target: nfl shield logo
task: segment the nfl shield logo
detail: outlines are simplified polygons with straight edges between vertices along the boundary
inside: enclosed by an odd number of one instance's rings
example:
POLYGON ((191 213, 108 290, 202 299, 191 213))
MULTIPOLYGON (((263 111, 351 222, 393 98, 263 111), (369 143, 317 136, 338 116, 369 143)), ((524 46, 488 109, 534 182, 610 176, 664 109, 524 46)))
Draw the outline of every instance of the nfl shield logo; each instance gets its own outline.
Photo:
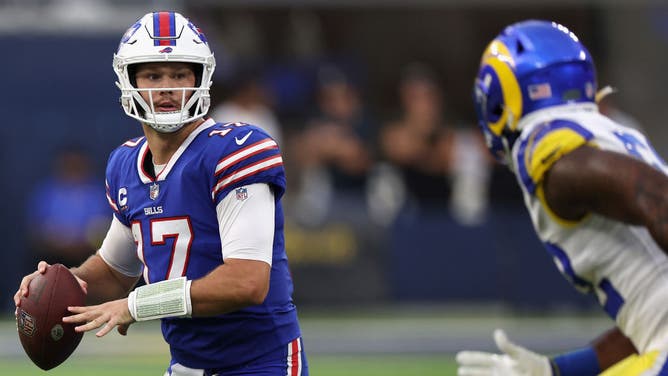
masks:
POLYGON ((247 190, 245 187, 240 187, 242 188, 237 188, 235 192, 236 192, 236 199, 242 201, 246 199, 247 199, 248 195, 247 190))
POLYGON ((19 310, 19 314, 17 318, 17 329, 22 332, 26 335, 32 337, 35 331, 36 327, 34 318, 26 312, 20 309, 19 310))
POLYGON ((154 200, 158 197, 159 193, 159 185, 155 183, 154 184, 150 186, 149 198, 152 200, 154 200))

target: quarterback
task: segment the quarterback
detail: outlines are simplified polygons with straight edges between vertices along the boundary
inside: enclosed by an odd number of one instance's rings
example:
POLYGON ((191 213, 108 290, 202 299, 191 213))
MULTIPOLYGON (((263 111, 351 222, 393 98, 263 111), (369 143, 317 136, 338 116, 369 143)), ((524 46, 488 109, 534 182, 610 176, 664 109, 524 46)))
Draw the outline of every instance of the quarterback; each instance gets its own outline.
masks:
POLYGON ((599 113, 596 101, 597 82, 592 57, 575 34, 562 25, 553 22, 530 20, 510 25, 490 43, 483 54, 474 87, 474 96, 478 119, 491 153, 513 171, 520 186, 536 232, 561 273, 580 291, 593 294, 616 327, 584 348, 550 358, 512 343, 500 329, 494 336, 502 354, 467 351, 458 353, 459 375, 533 375, 544 376, 625 375, 668 375, 668 255, 668 169, 643 134, 616 123, 599 113))
MULTIPOLYGON (((292 300, 293 288, 284 246, 282 200, 286 182, 281 155, 277 143, 259 127, 242 123, 219 124, 206 116, 210 105, 209 90, 215 66, 215 59, 201 30, 180 14, 173 12, 153 12, 145 15, 130 27, 121 40, 113 61, 124 112, 141 123, 143 136, 127 141, 111 153, 106 170, 106 193, 114 215, 107 235, 99 250, 81 265, 71 269, 87 292, 87 307, 69 307, 72 314, 63 320, 78 325, 76 331, 96 330, 100 338, 116 327, 123 336, 134 321, 161 319, 163 337, 170 347, 171 359, 165 375, 309 375, 296 310, 292 300), (135 284, 142 276, 145 284, 135 288, 135 284)), ((16 305, 26 293, 30 280, 46 270, 46 263, 40 262, 35 272, 23 278, 15 298, 16 305)))

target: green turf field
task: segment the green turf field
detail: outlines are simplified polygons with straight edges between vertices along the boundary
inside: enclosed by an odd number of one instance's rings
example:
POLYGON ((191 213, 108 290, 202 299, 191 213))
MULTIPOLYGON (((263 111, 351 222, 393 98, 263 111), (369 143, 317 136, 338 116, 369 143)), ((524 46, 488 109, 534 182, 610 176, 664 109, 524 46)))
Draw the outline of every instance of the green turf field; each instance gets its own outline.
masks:
MULTIPOLYGON (((342 375, 351 376, 392 376, 419 375, 423 376, 440 375, 456 375, 452 357, 430 356, 389 355, 373 356, 329 356, 318 355, 309 357, 310 374, 316 376, 338 376, 342 375)), ((60 366, 46 373, 32 364, 27 358, 0 358, 0 371, 1 375, 24 376, 33 375, 74 376, 84 376, 88 375, 101 376, 136 376, 161 375, 168 360, 164 357, 158 356, 145 356, 141 357, 127 356, 120 358, 116 356, 101 357, 95 356, 72 358, 60 366)))
MULTIPOLYGON (((311 376, 374 376, 415 375, 426 376, 439 375, 446 376, 457 375, 453 354, 462 349, 498 351, 493 344, 492 333, 495 328, 505 328, 511 337, 537 351, 549 354, 583 345, 609 327, 610 320, 597 315, 591 316, 548 315, 522 316, 486 309, 457 310, 452 307, 433 307, 405 309, 393 307, 371 311, 357 310, 352 311, 310 312, 303 314, 301 320, 311 376)), ((168 363, 168 348, 160 334, 159 321, 134 324, 125 338, 114 331, 102 338, 96 338, 93 333, 86 334, 74 354, 63 364, 47 373, 34 366, 24 353, 19 342, 13 317, 0 317, 0 376, 50 375, 57 376, 129 376, 162 375, 168 363)))

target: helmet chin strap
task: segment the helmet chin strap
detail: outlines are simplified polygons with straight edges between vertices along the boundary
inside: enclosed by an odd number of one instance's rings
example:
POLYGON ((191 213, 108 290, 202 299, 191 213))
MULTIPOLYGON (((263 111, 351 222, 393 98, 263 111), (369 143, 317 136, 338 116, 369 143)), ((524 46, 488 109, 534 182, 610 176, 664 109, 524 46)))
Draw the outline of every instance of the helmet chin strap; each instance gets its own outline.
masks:
MULTIPOLYGON (((172 133, 177 131, 182 128, 189 117, 189 112, 188 108, 192 105, 192 100, 185 104, 180 111, 160 112, 156 112, 153 103, 153 90, 148 91, 150 103, 147 107, 151 111, 146 111, 145 116, 147 124, 155 130, 161 133, 172 133)), ((181 103, 185 102, 186 91, 184 89, 181 96, 181 103)))
POLYGON ((173 111, 175 112, 154 113, 146 113, 145 115, 147 124, 155 130, 161 133, 172 133, 177 131, 183 127, 188 117, 187 111, 173 111))

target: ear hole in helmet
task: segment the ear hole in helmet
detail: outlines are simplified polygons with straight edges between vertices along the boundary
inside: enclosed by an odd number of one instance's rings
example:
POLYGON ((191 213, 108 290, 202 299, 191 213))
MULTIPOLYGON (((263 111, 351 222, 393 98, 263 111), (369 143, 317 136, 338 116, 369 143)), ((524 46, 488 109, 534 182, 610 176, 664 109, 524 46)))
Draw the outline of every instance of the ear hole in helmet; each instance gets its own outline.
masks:
POLYGON ((493 106, 490 112, 496 117, 498 118, 498 117, 502 116, 503 112, 503 107, 501 104, 497 104, 493 106))
POLYGON ((525 48, 523 44, 520 40, 517 40, 516 43, 516 50, 518 55, 523 53, 525 50, 525 48))

